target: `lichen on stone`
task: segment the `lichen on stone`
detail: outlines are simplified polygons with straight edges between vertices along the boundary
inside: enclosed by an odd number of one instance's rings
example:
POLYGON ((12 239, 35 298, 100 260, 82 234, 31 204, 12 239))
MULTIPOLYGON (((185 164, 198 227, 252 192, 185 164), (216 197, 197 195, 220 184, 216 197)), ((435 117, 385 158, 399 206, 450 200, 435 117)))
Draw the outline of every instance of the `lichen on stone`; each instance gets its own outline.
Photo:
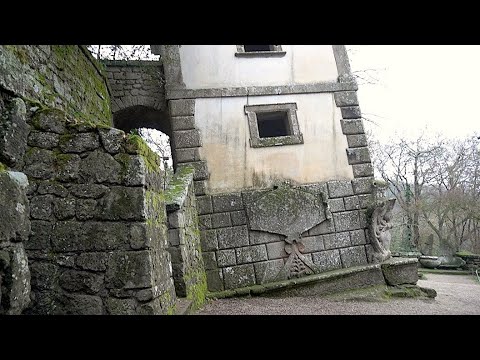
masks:
POLYGON ((161 169, 160 165, 161 163, 160 158, 147 144, 144 139, 140 136, 136 134, 131 133, 127 135, 126 144, 127 152, 131 152, 136 153, 144 158, 145 164, 149 172, 160 173, 161 169))
POLYGON ((171 180, 169 181, 168 186, 165 192, 165 199, 166 203, 172 205, 176 204, 176 207, 181 207, 187 195, 189 184, 193 180, 194 168, 190 166, 185 166, 178 169, 171 180))
POLYGON ((205 303, 207 292, 207 283, 205 270, 201 267, 202 268, 198 268, 192 269, 184 275, 184 279, 187 285, 187 299, 192 300, 193 304, 192 309, 194 310, 198 309, 205 303))

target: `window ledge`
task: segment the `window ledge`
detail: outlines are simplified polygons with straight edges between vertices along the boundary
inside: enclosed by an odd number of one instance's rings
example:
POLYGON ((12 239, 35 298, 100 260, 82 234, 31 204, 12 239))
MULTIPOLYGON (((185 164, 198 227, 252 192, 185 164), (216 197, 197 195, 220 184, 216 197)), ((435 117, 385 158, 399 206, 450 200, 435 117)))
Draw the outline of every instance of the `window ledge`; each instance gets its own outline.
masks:
POLYGON ((296 135, 292 135, 275 137, 261 138, 256 139, 254 138, 251 139, 251 148, 267 147, 278 146, 290 145, 303 144, 303 134, 298 134, 296 135))
POLYGON ((281 57, 285 56, 286 52, 287 51, 260 51, 256 52, 236 52, 235 55, 237 57, 281 57))

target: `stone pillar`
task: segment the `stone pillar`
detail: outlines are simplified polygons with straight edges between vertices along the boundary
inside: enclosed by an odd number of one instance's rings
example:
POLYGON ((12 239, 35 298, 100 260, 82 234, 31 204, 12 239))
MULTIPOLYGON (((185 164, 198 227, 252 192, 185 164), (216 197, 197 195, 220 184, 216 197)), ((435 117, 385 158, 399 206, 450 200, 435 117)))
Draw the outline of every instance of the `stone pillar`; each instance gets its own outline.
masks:
POLYGON ((175 175, 165 193, 166 197, 168 217, 169 251, 171 255, 176 294, 180 297, 185 297, 193 302, 193 308, 199 308, 204 302, 207 289, 205 268, 201 250, 196 201, 193 186, 194 167, 186 166, 180 169, 175 175))

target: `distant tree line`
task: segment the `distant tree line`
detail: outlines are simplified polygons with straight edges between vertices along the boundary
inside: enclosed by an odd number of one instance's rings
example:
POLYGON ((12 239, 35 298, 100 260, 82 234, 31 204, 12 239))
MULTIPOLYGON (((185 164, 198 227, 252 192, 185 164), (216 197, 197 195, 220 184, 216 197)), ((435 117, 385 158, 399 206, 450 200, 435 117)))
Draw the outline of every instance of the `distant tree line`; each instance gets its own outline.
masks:
POLYGON ((397 199, 398 211, 396 219, 397 227, 393 240, 398 249, 419 251, 425 254, 447 255, 463 250, 480 253, 480 141, 478 135, 463 139, 449 140, 440 136, 429 137, 424 133, 412 140, 400 136, 387 142, 381 142, 369 135, 369 143, 376 174, 389 184, 389 192, 397 199))
POLYGON ((151 54, 150 45, 87 45, 87 47, 94 57, 100 60, 157 60, 159 56, 151 54))

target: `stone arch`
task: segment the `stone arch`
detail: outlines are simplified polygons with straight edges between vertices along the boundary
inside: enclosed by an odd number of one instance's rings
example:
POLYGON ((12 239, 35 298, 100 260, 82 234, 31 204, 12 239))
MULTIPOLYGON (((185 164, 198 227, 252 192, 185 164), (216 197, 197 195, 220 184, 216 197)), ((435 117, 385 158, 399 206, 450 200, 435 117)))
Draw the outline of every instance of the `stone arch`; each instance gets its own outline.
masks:
POLYGON ((156 108, 140 105, 136 105, 122 109, 113 113, 113 123, 115 127, 127 133, 135 129, 144 128, 148 128, 157 130, 169 136, 173 164, 174 170, 176 167, 176 160, 174 148, 174 144, 172 134, 172 127, 169 115, 167 111, 155 109, 156 108))
POLYGON ((131 107, 139 106, 148 107, 160 111, 165 109, 165 105, 163 99, 152 96, 141 96, 128 94, 121 97, 117 97, 112 99, 111 106, 113 113, 127 109, 131 107))
POLYGON ((134 105, 117 111, 113 113, 113 122, 115 127, 129 133, 133 129, 144 127, 155 129, 160 131, 171 137, 172 133, 170 118, 167 112, 161 109, 156 108, 152 106, 140 105, 134 105))
POLYGON ((106 67, 106 72, 108 79, 111 101, 112 112, 114 113, 133 106, 142 106, 152 108, 156 110, 166 110, 163 67, 160 61, 149 61, 137 60, 133 61, 119 60, 103 60, 106 67))

